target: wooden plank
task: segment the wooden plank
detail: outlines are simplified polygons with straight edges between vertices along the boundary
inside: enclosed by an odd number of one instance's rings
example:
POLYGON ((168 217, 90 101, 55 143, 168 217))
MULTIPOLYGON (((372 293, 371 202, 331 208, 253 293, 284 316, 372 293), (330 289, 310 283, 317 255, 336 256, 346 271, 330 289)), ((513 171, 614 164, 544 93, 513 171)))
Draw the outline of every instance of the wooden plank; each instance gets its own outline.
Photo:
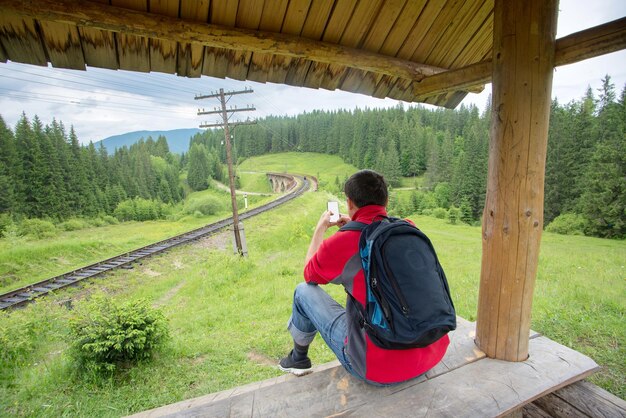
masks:
POLYGON ((45 66, 47 65, 47 59, 45 51, 41 43, 39 35, 36 28, 35 21, 31 18, 24 18, 8 13, 0 13, 0 42, 4 50, 7 59, 16 62, 45 66))
POLYGON ((148 34, 155 38, 183 42, 196 42, 211 46, 234 50, 246 50, 252 52, 267 52, 279 55, 306 59, 323 63, 348 66, 409 79, 419 80, 425 76, 443 71, 443 69, 325 42, 319 42, 282 34, 253 31, 242 29, 206 25, 122 8, 109 7, 83 0, 33 0, 26 3, 19 0, 6 0, 0 6, 0 10, 14 10, 24 15, 33 14, 44 20, 69 22, 101 29, 119 32, 118 41, 126 50, 136 52, 130 55, 141 63, 139 53, 148 53, 141 43, 129 45, 119 41, 122 35, 148 34))
POLYGON ((94 67, 113 69, 119 69, 116 47, 116 40, 113 32, 104 31, 96 29, 83 27, 78 27, 81 43, 86 65, 94 67))
MULTIPOLYGON (((330 15, 324 31, 322 40, 331 44, 339 44, 354 13, 357 4, 356 0, 345 0, 336 3, 330 15)), ((330 90, 334 90, 340 83, 346 68, 340 63, 329 63, 317 62, 310 66, 306 77, 304 81, 304 86, 308 87, 317 88, 321 87, 330 90)))
POLYGON ((308 12, 312 2, 312 0, 291 0, 288 5, 282 27, 280 32, 292 35, 300 35, 301 30, 307 17, 308 12))
MULTIPOLYGON (((240 394, 267 387, 278 385, 282 383, 300 385, 302 381, 294 376, 288 374, 246 385, 239 388, 229 389, 215 394, 211 394, 144 412, 136 416, 149 417, 164 416, 170 414, 177 414, 183 411, 193 409, 197 410, 213 402, 234 397, 240 394)), ((446 366, 437 368, 439 372, 431 373, 432 378, 468 363, 484 357, 484 353, 475 350, 473 340, 475 324, 457 316, 457 329, 450 334, 451 344, 444 358, 446 366)), ((316 384, 306 383, 312 388, 322 387, 324 379, 332 379, 324 384, 334 387, 339 381, 342 385, 358 383, 354 379, 350 378, 338 361, 334 361, 314 367, 314 374, 325 373, 321 378, 316 379, 316 384)), ((356 405, 370 397, 377 396, 380 389, 362 383, 363 394, 352 394, 351 404, 356 405)), ((387 394, 398 392, 409 386, 417 384, 426 380, 426 375, 409 382, 385 389, 387 394)), ((319 396, 314 393, 308 395, 304 393, 298 396, 309 396, 314 397, 319 396)), ((342 398, 339 393, 336 399, 339 404, 342 398)))
POLYGON ((478 2, 474 3, 475 6, 463 11, 457 25, 450 26, 442 38, 428 56, 426 62, 442 67, 449 68, 459 54, 463 51, 467 49, 471 41, 484 25, 487 19, 493 10, 493 3, 489 1, 483 1, 482 4, 478 2))
MULTIPOLYGON (((376 18, 372 24, 362 43, 362 48, 372 52, 379 52, 382 47, 385 40, 394 26, 395 22, 399 19, 400 14, 406 5, 407 0, 391 0, 384 3, 384 7, 379 9, 376 18)), ((352 91, 365 94, 372 95, 381 78, 377 74, 356 69, 349 69, 340 88, 347 91, 352 91)))
POLYGON ((568 348, 555 343, 544 337, 532 340, 531 357, 523 362, 504 362, 487 358, 447 373, 401 392, 350 410, 351 414, 363 416, 402 416, 410 412, 411 416, 451 416, 460 417, 497 416, 505 414, 557 388, 585 377, 598 368, 597 364, 587 357, 568 348))
MULTIPOLYGON (((406 43, 416 43, 414 35, 417 21, 425 7, 427 8, 432 7, 430 3, 434 3, 435 8, 439 4, 443 4, 443 2, 427 2, 426 0, 420 0, 418 1, 408 1, 405 5, 403 9, 380 48, 380 52, 385 55, 397 56, 402 47, 406 43)), ((427 24, 426 21, 420 24, 427 24)))
POLYGON ((554 418, 542 409, 533 403, 528 404, 524 405, 523 410, 523 418, 554 418))
MULTIPOLYGON (((149 42, 148 37, 120 32, 116 36, 117 48, 119 65, 120 69, 133 71, 150 72, 150 55, 149 42)), ((111 0, 111 5, 126 9, 132 9, 132 11, 139 11, 143 12, 147 11, 147 0, 111 0)), ((117 13, 124 14, 125 10, 121 9, 117 9, 117 13)), ((109 10, 108 6, 97 6, 109 10)))
MULTIPOLYGON (((204 52, 204 56, 202 74, 209 76, 224 78, 229 74, 229 68, 230 60, 234 58, 234 51, 220 47, 205 45, 204 52)), ((232 1, 214 1, 210 3, 210 23, 230 27, 234 27, 236 23, 238 4, 238 0, 232 1)))
MULTIPOLYGON (((179 76, 194 77, 200 77, 202 73, 202 69, 204 54, 204 46, 196 43, 178 43, 177 73, 179 76)), ((181 0, 180 7, 180 18, 187 19, 205 23, 208 22, 210 0, 181 0)))
POLYGON ((345 416, 456 416, 460 417, 495 416, 507 413, 557 388, 582 378, 598 368, 594 360, 543 337, 531 340, 531 357, 523 362, 505 362, 484 358, 430 379, 421 378, 392 387, 375 387, 359 381, 351 376, 341 367, 335 367, 303 377, 269 385, 260 385, 250 390, 231 390, 220 397, 214 396, 211 401, 200 402, 193 400, 191 405, 180 405, 185 409, 174 410, 170 409, 165 413, 159 413, 159 409, 137 415, 154 417, 172 414, 179 416, 299 416, 327 416, 335 414, 345 416))
MULTIPOLYGON (((472 6, 476 2, 466 2, 462 0, 456 0, 445 2, 445 6, 441 10, 432 23, 432 25, 419 42, 412 55, 405 57, 411 60, 426 59, 449 30, 458 23, 457 17, 462 14, 464 9, 472 6)), ((421 18, 419 22, 424 22, 421 18)), ((402 52, 404 53, 404 48, 402 52)))
MULTIPOLYGON (((310 5, 307 16, 301 29, 300 35, 305 38, 315 40, 321 40, 334 4, 334 0, 313 0, 310 5)), ((298 86, 302 86, 307 76, 309 69, 313 62, 305 58, 292 58, 292 66, 287 73, 285 80, 286 84, 298 86)))
POLYGON ((561 399, 583 413, 593 417, 626 417, 626 401, 587 381, 581 381, 565 387, 553 393, 554 396, 561 399))
POLYGON ((85 70, 85 61, 83 55, 79 33, 76 26, 61 23, 41 21, 39 24, 41 36, 44 44, 46 48, 48 57, 53 67, 58 68, 67 68, 81 70, 85 70))
MULTIPOLYGON (((152 38, 149 40, 150 50, 150 70, 153 71, 173 74, 177 72, 177 61, 178 43, 174 41, 162 40, 152 38)), ((179 0, 150 0, 150 13, 178 18, 179 12, 179 0)))
MULTIPOLYGON (((288 66, 284 67, 280 64, 285 61, 283 57, 274 56, 271 54, 257 52, 252 55, 248 72, 248 79, 265 83, 269 78, 276 79, 282 78, 284 80, 288 66)), ((259 22, 257 22, 257 28, 262 31, 269 32, 280 32, 283 22, 288 4, 288 0, 273 0, 265 3, 263 8, 255 7, 260 10, 259 22)), ((247 5, 251 8, 255 5, 247 5)))

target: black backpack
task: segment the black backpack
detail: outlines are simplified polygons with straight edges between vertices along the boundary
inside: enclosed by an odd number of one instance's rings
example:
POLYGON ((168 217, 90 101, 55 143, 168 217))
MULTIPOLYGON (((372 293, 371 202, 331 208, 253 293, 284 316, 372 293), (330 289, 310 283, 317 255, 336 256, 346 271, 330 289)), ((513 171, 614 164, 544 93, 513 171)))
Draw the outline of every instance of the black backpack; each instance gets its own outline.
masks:
POLYGON ((397 218, 383 217, 380 221, 376 221, 369 225, 359 222, 351 221, 341 228, 342 231, 353 230, 361 231, 359 251, 354 257, 359 257, 362 265, 348 261, 342 274, 353 277, 362 268, 364 272, 366 287, 366 305, 363 306, 347 291, 357 309, 359 322, 375 345, 385 349, 408 349, 428 346, 456 328, 456 316, 446 277, 431 243, 427 236, 411 223, 397 218))

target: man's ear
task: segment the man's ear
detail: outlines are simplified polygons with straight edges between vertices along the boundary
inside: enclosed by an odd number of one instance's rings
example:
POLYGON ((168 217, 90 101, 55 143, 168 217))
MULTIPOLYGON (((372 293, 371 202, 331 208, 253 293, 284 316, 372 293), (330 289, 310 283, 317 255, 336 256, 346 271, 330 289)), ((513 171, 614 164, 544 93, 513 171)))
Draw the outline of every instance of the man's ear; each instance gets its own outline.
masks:
POLYGON ((354 202, 348 197, 346 197, 346 199, 348 210, 349 211, 353 210, 355 207, 354 202))

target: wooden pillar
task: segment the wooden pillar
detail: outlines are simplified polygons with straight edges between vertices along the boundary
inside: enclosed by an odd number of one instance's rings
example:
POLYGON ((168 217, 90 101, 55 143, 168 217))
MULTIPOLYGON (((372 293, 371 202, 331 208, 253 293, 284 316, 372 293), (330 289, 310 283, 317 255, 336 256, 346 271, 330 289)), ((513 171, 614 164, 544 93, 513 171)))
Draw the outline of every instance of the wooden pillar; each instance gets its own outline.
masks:
POLYGON ((487 194, 483 217, 483 249, 477 320, 476 343, 489 357, 512 361, 524 361, 528 356, 528 348, 531 308, 543 223, 544 180, 556 31, 558 0, 495 0, 494 14, 492 118, 490 136, 487 194))

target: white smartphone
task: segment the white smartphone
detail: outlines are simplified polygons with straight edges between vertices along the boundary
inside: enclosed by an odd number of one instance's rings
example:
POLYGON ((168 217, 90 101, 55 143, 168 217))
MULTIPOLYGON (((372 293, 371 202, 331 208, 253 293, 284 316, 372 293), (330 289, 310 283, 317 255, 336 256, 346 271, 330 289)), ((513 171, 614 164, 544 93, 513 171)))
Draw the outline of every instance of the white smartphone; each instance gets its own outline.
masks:
POLYGON ((329 212, 331 212, 330 221, 331 222, 336 222, 340 219, 338 202, 334 201, 328 201, 327 206, 329 212))

